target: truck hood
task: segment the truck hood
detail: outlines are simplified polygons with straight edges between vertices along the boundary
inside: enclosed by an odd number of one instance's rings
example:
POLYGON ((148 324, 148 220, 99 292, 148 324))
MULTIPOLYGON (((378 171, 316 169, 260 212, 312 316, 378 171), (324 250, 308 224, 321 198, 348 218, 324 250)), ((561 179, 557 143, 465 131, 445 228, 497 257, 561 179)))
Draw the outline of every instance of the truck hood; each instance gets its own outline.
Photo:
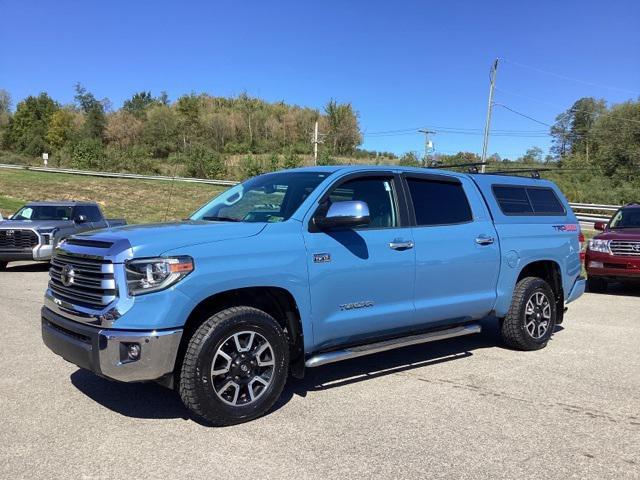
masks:
POLYGON ((194 245, 248 237, 259 234, 265 227, 267 223, 244 223, 196 221, 187 221, 172 223, 135 225, 118 227, 101 230, 96 232, 77 235, 73 238, 89 239, 97 241, 114 242, 125 240, 131 245, 134 257, 148 257, 161 255, 165 252, 182 247, 194 245))
POLYGON ((74 222, 69 220, 42 220, 38 221, 22 220, 6 220, 1 222, 0 223, 0 229, 28 229, 41 230, 57 228, 66 228, 74 225, 74 222))
POLYGON ((627 229, 620 229, 608 230, 595 236, 594 238, 602 240, 617 240, 640 241, 640 228, 629 228, 627 229))

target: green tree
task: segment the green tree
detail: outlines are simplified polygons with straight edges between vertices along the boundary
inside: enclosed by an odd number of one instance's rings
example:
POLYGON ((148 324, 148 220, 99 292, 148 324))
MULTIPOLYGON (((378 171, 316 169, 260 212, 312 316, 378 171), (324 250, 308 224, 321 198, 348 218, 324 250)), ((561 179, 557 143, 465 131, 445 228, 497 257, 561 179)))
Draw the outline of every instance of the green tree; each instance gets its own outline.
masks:
POLYGON ((6 147, 7 142, 5 138, 8 127, 11 117, 11 110, 12 102, 10 94, 5 89, 0 89, 0 147, 6 147))
POLYGON ((102 141, 106 126, 105 100, 101 101, 97 100, 93 94, 87 91, 79 82, 75 87, 76 93, 75 98, 85 116, 85 122, 83 128, 83 133, 85 137, 102 141))
POLYGON ((73 140, 77 134, 75 113, 67 108, 63 108, 56 111, 52 114, 46 136, 46 141, 55 153, 59 152, 73 140))
POLYGON ((59 105, 44 92, 37 96, 30 96, 18 103, 15 113, 9 122, 7 136, 7 142, 12 150, 30 155, 39 155, 48 149, 48 146, 45 138, 48 130, 52 115, 59 109, 59 105))
POLYGON ((600 100, 590 97, 584 97, 575 102, 570 108, 556 117, 556 122, 551 128, 550 133, 553 137, 552 152, 558 157, 562 157, 568 153, 574 154, 578 152, 587 153, 592 140, 590 138, 590 131, 599 116, 606 112, 607 109, 605 100, 600 100))
POLYGON ((150 92, 146 91, 134 93, 131 98, 124 101, 122 109, 132 115, 139 119, 144 119, 147 109, 153 105, 161 104, 167 99, 158 100, 153 97, 150 92))
POLYGON ((344 155, 352 153, 358 145, 362 144, 362 137, 360 132, 357 114, 349 103, 343 104, 339 104, 332 98, 325 107, 325 111, 327 126, 326 143, 334 155, 344 155))
POLYGON ((283 165, 285 169, 292 169, 300 167, 302 163, 302 160, 298 154, 292 149, 291 149, 285 153, 284 160, 284 165, 283 165))
POLYGON ((417 155, 413 152, 407 152, 400 157, 399 161, 399 165, 404 166, 408 166, 417 167, 421 165, 421 163, 419 160, 417 155))
POLYGON ((535 146, 530 148, 529 148, 521 158, 521 162, 528 164, 539 163, 543 161, 543 150, 539 147, 535 146))
POLYGON ((222 178, 226 172, 224 160, 219 152, 214 151, 200 144, 193 144, 186 156, 187 170, 188 175, 199 178, 206 178, 215 179, 222 178))

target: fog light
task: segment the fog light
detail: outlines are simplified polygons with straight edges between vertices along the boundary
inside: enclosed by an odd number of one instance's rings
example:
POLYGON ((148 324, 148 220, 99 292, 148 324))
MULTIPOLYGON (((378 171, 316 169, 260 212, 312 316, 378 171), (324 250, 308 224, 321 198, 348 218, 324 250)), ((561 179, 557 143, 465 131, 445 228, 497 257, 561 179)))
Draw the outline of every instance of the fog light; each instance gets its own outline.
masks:
POLYGON ((135 343, 134 344, 130 344, 129 343, 127 352, 129 360, 138 360, 140 356, 141 350, 141 348, 139 344, 135 343))
POLYGON ((603 262, 591 261, 590 261, 588 266, 591 268, 603 268, 603 262))

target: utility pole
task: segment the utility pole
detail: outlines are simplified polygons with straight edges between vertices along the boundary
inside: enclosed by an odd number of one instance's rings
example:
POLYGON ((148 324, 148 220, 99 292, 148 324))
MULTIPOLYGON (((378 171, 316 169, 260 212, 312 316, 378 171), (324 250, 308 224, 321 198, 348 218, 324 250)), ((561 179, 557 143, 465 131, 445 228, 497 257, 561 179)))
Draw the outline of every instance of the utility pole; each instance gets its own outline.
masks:
POLYGON ((433 143, 429 140, 429 135, 432 134, 436 134, 436 132, 431 130, 425 129, 419 129, 418 131, 425 134, 425 142, 424 151, 423 166, 425 166, 428 153, 433 147, 433 143))
POLYGON ((314 150, 314 165, 317 165, 318 153, 318 145, 319 141, 318 136, 318 121, 315 121, 314 132, 313 140, 314 150))
POLYGON ((487 154, 491 120, 493 105, 493 99, 494 91, 496 80, 498 64, 499 59, 496 59, 492 67, 487 113, 484 135, 484 139, 483 144, 481 173, 485 173, 485 170, 487 154))

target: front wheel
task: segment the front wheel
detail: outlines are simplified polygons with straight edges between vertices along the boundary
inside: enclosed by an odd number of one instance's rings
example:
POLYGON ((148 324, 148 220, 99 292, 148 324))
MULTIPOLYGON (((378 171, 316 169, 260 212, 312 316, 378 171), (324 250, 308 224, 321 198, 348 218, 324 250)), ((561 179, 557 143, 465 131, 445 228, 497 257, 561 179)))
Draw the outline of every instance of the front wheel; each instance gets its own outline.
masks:
POLYGON ((213 425, 220 426, 236 424, 257 418, 267 412, 279 397, 287 379, 289 359, 289 352, 287 339, 281 327, 271 316, 260 310, 250 307, 232 307, 217 313, 202 324, 194 334, 187 347, 181 371, 179 389, 182 400, 189 409, 213 425))
POLYGON ((518 282, 515 289, 510 310, 502 323, 501 332, 502 338, 508 346, 520 350, 537 350, 546 346, 554 330, 557 320, 557 312, 555 294, 547 282, 539 278, 533 277, 527 277, 518 282))

